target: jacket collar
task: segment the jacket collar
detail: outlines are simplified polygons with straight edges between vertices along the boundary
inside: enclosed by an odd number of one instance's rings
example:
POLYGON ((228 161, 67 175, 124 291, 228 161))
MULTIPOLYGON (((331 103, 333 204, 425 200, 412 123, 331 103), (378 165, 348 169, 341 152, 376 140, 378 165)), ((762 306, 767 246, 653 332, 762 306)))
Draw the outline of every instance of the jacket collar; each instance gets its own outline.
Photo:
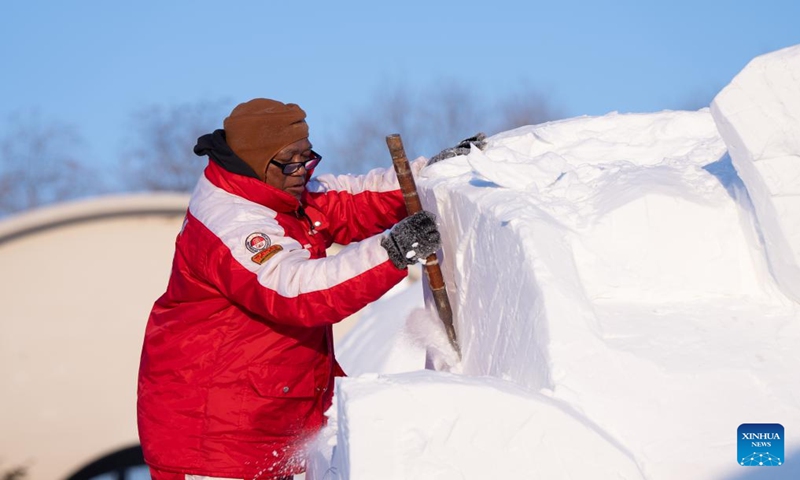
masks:
POLYGON ((204 172, 205 177, 215 186, 228 192, 269 208, 280 213, 288 213, 297 212, 301 206, 301 202, 289 193, 267 184, 256 178, 245 176, 227 171, 211 159, 204 172))

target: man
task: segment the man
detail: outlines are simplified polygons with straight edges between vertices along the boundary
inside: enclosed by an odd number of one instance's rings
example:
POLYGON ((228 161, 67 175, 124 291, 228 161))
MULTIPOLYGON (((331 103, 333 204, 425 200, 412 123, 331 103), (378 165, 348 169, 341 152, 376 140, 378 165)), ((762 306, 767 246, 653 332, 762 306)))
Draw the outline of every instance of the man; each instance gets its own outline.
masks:
MULTIPOLYGON (((407 275, 407 266, 439 249, 440 239, 432 213, 421 212, 407 218, 403 198, 393 171, 378 169, 363 176, 310 176, 322 158, 312 150, 304 112, 299 106, 266 99, 257 99, 238 105, 224 121, 224 129, 200 137, 194 151, 211 159, 191 198, 185 221, 177 239, 171 275, 166 293, 156 301, 147 324, 140 367, 138 390, 138 424, 143 450, 154 480, 213 477, 230 478, 288 478, 304 470, 302 444, 324 424, 324 412, 331 403, 335 376, 344 375, 334 357, 331 326, 377 299, 407 275), (332 243, 353 244, 327 259, 326 250, 332 243)), ((438 156, 444 158, 463 152, 464 142, 438 156)), ((416 173, 426 164, 422 159, 411 166, 416 173)))

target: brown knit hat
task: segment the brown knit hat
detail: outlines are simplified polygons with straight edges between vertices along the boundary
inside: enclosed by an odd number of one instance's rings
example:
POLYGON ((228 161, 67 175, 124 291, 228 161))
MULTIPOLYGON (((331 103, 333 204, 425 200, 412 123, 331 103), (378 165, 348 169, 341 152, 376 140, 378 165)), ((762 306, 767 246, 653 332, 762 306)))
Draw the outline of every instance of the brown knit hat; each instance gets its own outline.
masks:
POLYGON ((227 142, 236 155, 243 159, 259 176, 263 176, 269 162, 281 149, 290 144, 308 137, 308 126, 305 120, 306 114, 297 104, 286 104, 270 99, 258 98, 239 104, 223 122, 223 127, 226 133, 227 142))

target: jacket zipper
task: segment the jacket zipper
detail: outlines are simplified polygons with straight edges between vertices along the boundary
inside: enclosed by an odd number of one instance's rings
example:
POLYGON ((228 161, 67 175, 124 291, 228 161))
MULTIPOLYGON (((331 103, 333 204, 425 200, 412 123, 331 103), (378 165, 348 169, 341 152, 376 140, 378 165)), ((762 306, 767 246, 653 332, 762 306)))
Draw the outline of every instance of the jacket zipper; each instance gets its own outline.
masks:
POLYGON ((297 219, 305 218, 309 225, 309 229, 308 234, 310 235, 314 235, 317 233, 314 224, 312 220, 307 214, 302 206, 299 206, 296 212, 297 219))

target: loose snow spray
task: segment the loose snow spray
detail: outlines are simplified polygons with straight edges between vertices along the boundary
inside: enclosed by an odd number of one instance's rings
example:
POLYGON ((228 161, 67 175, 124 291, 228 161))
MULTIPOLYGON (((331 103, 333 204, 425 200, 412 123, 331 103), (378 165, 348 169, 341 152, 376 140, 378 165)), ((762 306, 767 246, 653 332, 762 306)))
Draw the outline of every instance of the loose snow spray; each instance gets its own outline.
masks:
POLYGON ((426 350, 426 367, 433 370, 457 373, 461 373, 461 366, 458 353, 454 349, 442 324, 435 311, 429 308, 417 308, 409 314, 405 331, 411 341, 419 347, 426 350))

